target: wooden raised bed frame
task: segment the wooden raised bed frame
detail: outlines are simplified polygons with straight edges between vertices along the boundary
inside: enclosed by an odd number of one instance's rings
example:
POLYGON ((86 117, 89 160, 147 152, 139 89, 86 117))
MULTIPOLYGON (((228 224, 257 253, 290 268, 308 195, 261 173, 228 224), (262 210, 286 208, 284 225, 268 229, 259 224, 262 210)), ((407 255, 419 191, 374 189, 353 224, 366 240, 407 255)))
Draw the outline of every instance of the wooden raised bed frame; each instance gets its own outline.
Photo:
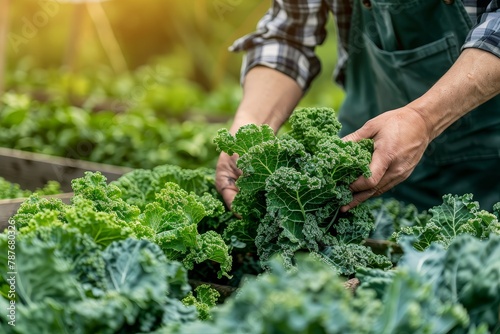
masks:
MULTIPOLYGON (((114 181, 124 174, 133 170, 127 167, 122 167, 79 160, 52 156, 4 148, 0 148, 0 176, 9 181, 20 185, 22 189, 34 190, 42 187, 50 180, 56 181, 60 183, 63 194, 51 197, 57 197, 68 203, 71 196, 71 181, 76 178, 82 177, 86 171, 100 172, 106 177, 108 181, 114 181)), ((20 205, 25 199, 11 199, 7 200, 0 200, 0 231, 6 226, 9 217, 16 212, 20 205)))

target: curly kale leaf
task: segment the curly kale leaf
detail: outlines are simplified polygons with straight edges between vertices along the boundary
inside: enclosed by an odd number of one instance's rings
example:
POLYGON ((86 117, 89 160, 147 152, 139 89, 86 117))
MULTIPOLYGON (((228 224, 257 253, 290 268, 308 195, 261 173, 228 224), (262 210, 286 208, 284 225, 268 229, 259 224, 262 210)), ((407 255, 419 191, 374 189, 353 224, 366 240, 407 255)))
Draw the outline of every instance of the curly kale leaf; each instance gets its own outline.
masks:
POLYGON ((268 215, 278 222, 282 230, 282 234, 293 242, 299 242, 306 239, 303 230, 305 223, 309 219, 314 219, 317 225, 330 216, 336 208, 331 205, 325 205, 331 200, 339 197, 343 194, 334 188, 326 187, 324 180, 301 173, 294 169, 290 168, 282 167, 269 176, 266 183, 267 197, 267 209, 268 215))
POLYGON ((239 129, 233 137, 228 130, 224 129, 219 130, 217 135, 214 141, 217 146, 217 151, 223 151, 230 155, 236 154, 240 155, 247 153, 250 148, 261 145, 261 144, 274 139, 275 135, 273 129, 268 126, 258 126, 254 124, 250 124, 239 129))
POLYGON ((500 219, 500 202, 499 202, 495 204, 494 203, 493 210, 493 215, 494 213, 499 221, 500 219))
POLYGON ((72 186, 75 196, 80 196, 93 202, 96 211, 116 214, 118 218, 127 222, 135 221, 140 213, 140 209, 135 206, 127 204, 121 197, 121 191, 117 186, 107 183, 106 177, 99 172, 85 172, 84 177, 79 178, 72 180, 72 186))
POLYGON ((251 235, 255 232, 248 227, 258 223, 255 245, 264 265, 275 253, 280 253, 288 264, 292 264, 294 254, 301 250, 317 252, 328 246, 333 246, 340 242, 360 243, 373 227, 373 217, 362 209, 342 217, 338 213, 341 206, 350 202, 353 198, 348 185, 361 176, 370 177, 369 167, 373 145, 371 139, 358 142, 345 142, 337 135, 340 127, 333 110, 325 108, 304 108, 295 111, 290 120, 292 132, 277 137, 268 125, 257 126, 253 124, 242 126, 233 137, 227 130, 221 130, 215 140, 219 149, 229 154, 238 154, 237 166, 243 172, 235 184, 240 189, 232 204, 232 209, 241 215, 247 223, 238 225, 246 230, 241 235, 251 235))
POLYGON ((44 211, 53 211, 58 213, 58 220, 62 221, 66 221, 64 214, 68 206, 59 199, 53 198, 42 198, 37 194, 33 194, 22 203, 19 208, 15 215, 14 214, 11 218, 15 223, 17 230, 23 227, 29 225, 31 219, 38 213, 44 211))
POLYGON ((143 210, 147 204, 155 201, 155 194, 161 191, 161 190, 167 182, 172 182, 177 184, 183 189, 188 192, 193 192, 200 196, 206 193, 217 196, 215 188, 215 170, 208 168, 186 169, 173 165, 161 165, 151 169, 137 169, 125 174, 115 181, 110 184, 117 186, 121 191, 121 198, 129 204, 137 206, 143 210))
POLYGON ((221 236, 217 233, 213 231, 208 231, 198 236, 197 237, 196 247, 190 248, 190 253, 186 255, 182 261, 187 269, 191 269, 194 267, 194 263, 199 263, 210 260, 220 264, 220 269, 217 276, 220 278, 224 275, 230 278, 229 274, 232 264, 232 258, 229 254, 229 247, 224 242, 221 236))
POLYGON ((47 245, 56 245, 58 249, 58 253, 71 263, 72 272, 82 285, 84 289, 90 293, 96 288, 102 288, 101 284, 104 273, 104 263, 100 255, 101 246, 96 243, 93 236, 72 225, 63 222, 59 220, 57 211, 50 211, 46 210, 38 213, 33 217, 28 225, 19 230, 17 237, 20 241, 25 239, 31 242, 38 240, 47 245))
POLYGON ((215 170, 211 168, 201 167, 193 169, 182 168, 174 165, 160 165, 152 169, 153 178, 152 187, 156 189, 156 192, 163 187, 165 183, 170 182, 176 183, 183 189, 188 192, 193 192, 200 196, 206 193, 216 196, 218 194, 215 187, 215 170))
POLYGON ((67 228, 74 228, 93 239, 100 247, 105 247, 114 241, 121 240, 135 236, 135 230, 141 231, 137 228, 137 223, 128 223, 120 219, 114 213, 102 212, 97 211, 93 202, 79 195, 72 198, 73 205, 67 205, 58 199, 49 199, 41 198, 37 195, 32 195, 26 201, 22 203, 18 211, 12 218, 21 234, 27 234, 43 227, 51 227, 53 224, 58 226, 62 224, 67 225, 67 228))
POLYGON ((301 143, 311 152, 316 152, 318 143, 326 138, 328 139, 337 136, 341 128, 340 122, 336 119, 334 110, 330 108, 308 108, 300 112, 294 112, 289 119, 291 130, 290 135, 301 143))
POLYGON ((176 183, 165 183, 163 190, 156 194, 156 201, 148 204, 139 219, 142 224, 148 227, 153 231, 152 240, 160 246, 170 259, 182 260, 187 268, 192 268, 194 264, 209 260, 215 261, 221 265, 220 275, 227 275, 231 267, 231 258, 228 247, 220 235, 211 230, 201 234, 198 229, 198 225, 207 217, 220 216, 224 211, 223 203, 208 194, 199 196, 194 193, 189 193, 182 189, 176 183))
POLYGON ((249 124, 239 129, 233 137, 226 129, 220 130, 217 137, 214 140, 219 150, 223 150, 229 154, 235 153, 240 155, 236 165, 242 170, 243 174, 237 181, 237 185, 240 190, 232 205, 232 209, 242 215, 254 215, 256 219, 261 219, 265 214, 265 207, 254 198, 261 198, 264 190, 266 181, 268 177, 281 167, 290 167, 294 166, 298 163, 298 159, 305 156, 304 147, 299 143, 291 138, 280 140, 276 138, 273 131, 269 126, 265 125, 260 126, 249 124))
MULTIPOLYGON (((0 269, 1 280, 3 285, 10 282, 14 278, 16 289, 16 300, 19 304, 29 306, 49 299, 58 302, 70 302, 83 298, 84 292, 77 279, 77 274, 73 272, 74 267, 68 255, 62 253, 60 249, 62 246, 56 243, 58 238, 43 240, 38 238, 34 235, 27 237, 17 238, 15 246, 15 256, 16 272, 10 274, 8 256, 8 234, 0 234, 0 249, 2 252, 0 255, 0 269)), ((48 214, 42 213, 40 218, 49 221, 56 217, 52 214, 48 214)), ((69 236, 70 242, 79 242, 82 240, 74 239, 69 236)), ((70 254, 74 256, 78 254, 70 254)))
POLYGON ((99 212, 95 210, 93 202, 84 198, 79 196, 76 196, 72 198, 73 205, 67 208, 64 217, 70 227, 74 227, 78 229, 84 234, 91 236, 97 244, 106 247, 114 241, 122 240, 134 236, 134 231, 132 227, 113 213, 103 212, 99 212))
POLYGON ((360 244, 367 238, 374 227, 373 217, 368 208, 364 205, 358 205, 358 206, 345 213, 340 214, 336 217, 336 221, 331 225, 330 232, 335 235, 337 240, 342 243, 353 243, 360 244))
POLYGON ((41 196, 54 195, 62 193, 61 186, 59 182, 51 180, 46 183, 42 188, 38 188, 33 192, 41 196))
POLYGON ((32 192, 31 190, 22 189, 20 185, 16 183, 12 183, 8 181, 2 177, 0 177, 0 199, 8 199, 23 198, 28 197, 33 194, 37 194, 41 196, 50 195, 60 194, 61 190, 60 183, 56 181, 50 181, 41 188, 39 188, 32 192))
POLYGON ((21 198, 28 197, 31 193, 30 191, 21 189, 21 188, 19 184, 12 183, 8 181, 2 177, 0 177, 0 199, 8 199, 21 198))
POLYGON ((239 289, 238 293, 228 298, 224 304, 212 312, 212 319, 184 325, 172 332, 176 333, 269 333, 273 332, 294 333, 369 333, 375 316, 380 313, 382 305, 378 301, 367 303, 371 299, 369 293, 356 298, 345 288, 333 269, 312 258, 298 258, 296 270, 287 270, 277 258, 269 262, 270 271, 255 278, 248 278, 239 289))
POLYGON ((449 301, 436 299, 431 284, 418 275, 414 275, 409 272, 400 270, 395 274, 393 280, 388 286, 382 299, 384 307, 383 311, 377 318, 372 330, 375 333, 416 333, 420 334, 431 333, 449 333, 453 328, 466 326, 469 320, 467 313, 462 306, 449 301))
POLYGON ((338 243, 338 244, 326 247, 321 253, 322 256, 325 262, 330 264, 337 269, 340 274, 345 275, 350 275, 356 272, 360 268, 378 268, 386 270, 392 267, 392 263, 387 257, 375 254, 367 247, 362 245, 350 243, 338 243))
POLYGON ((285 265, 275 257, 269 263, 270 271, 255 278, 249 278, 242 284, 238 292, 227 299, 223 305, 213 310, 212 319, 182 325, 176 329, 160 331, 160 333, 282 333, 374 334, 387 333, 445 333, 453 327, 467 322, 467 316, 460 306, 436 300, 428 284, 421 279, 405 272, 396 273, 382 301, 375 298, 374 291, 366 289, 358 289, 355 294, 346 288, 337 273, 318 256, 297 256, 296 267, 288 271, 285 265))
POLYGON ((443 204, 429 209, 430 219, 423 225, 416 225, 409 227, 404 227, 394 235, 395 240, 399 240, 405 236, 415 236, 416 240, 413 245, 417 250, 423 250, 429 246, 432 242, 437 242, 443 244, 446 248, 451 243, 453 239, 462 234, 468 234, 482 239, 486 238, 491 234, 500 234, 500 223, 495 215, 484 210, 480 210, 478 202, 473 201, 473 194, 465 194, 461 196, 448 194, 443 196, 443 204))
MULTIPOLYGON (((443 255, 443 260, 439 262, 430 260, 420 263, 421 267, 413 268, 425 273, 427 279, 435 285, 435 293, 443 300, 450 300, 462 304, 468 311, 472 324, 479 325, 483 323, 487 324, 491 330, 498 327, 498 317, 500 310, 500 258, 500 236, 492 235, 487 240, 479 240, 472 236, 463 234, 452 241, 447 250, 441 249, 440 251, 443 255)), ((416 252, 412 252, 406 257, 419 256, 416 252)))
MULTIPOLYGON (((186 277, 177 265, 168 265, 172 262, 167 259, 162 251, 156 244, 143 240, 129 239, 111 244, 103 253, 103 257, 106 262, 108 293, 115 291, 133 301, 137 311, 136 323, 132 326, 127 326, 126 332, 148 332, 162 324, 166 321, 173 322, 193 320, 198 316, 194 307, 184 306, 176 299, 172 298, 175 294, 170 295, 170 289, 169 284, 182 277, 182 285, 186 285, 186 277), (176 305, 176 311, 172 310, 172 305, 176 305)), ((177 287, 176 294, 182 292, 177 287)))
POLYGON ((211 318, 211 309, 216 306, 217 301, 220 296, 220 293, 207 284, 203 284, 195 287, 194 294, 190 291, 189 295, 182 300, 183 303, 188 306, 193 305, 195 306, 198 312, 198 316, 200 320, 206 320, 211 318))
POLYGON ((317 145, 317 149, 310 159, 305 159, 300 167, 304 170, 310 173, 326 180, 326 182, 332 185, 349 185, 362 175, 368 178, 371 174, 369 166, 373 149, 371 140, 364 140, 357 142, 348 142, 344 141, 338 137, 325 138, 317 145))
POLYGON ((106 264, 106 276, 105 280, 108 291, 116 291, 134 301, 141 307, 147 307, 147 303, 153 301, 160 303, 167 297, 164 292, 167 291, 167 278, 166 268, 162 264, 167 262, 166 257, 158 246, 145 240, 140 240, 129 239, 116 242, 107 247, 102 256, 106 264), (151 276, 148 270, 155 268, 156 274, 151 276))
POLYGON ((146 205, 154 200, 154 197, 156 190, 152 185, 153 179, 154 179, 152 170, 148 169, 137 169, 123 175, 116 180, 110 183, 118 188, 121 192, 120 197, 126 202, 131 205, 134 205, 143 210, 146 205))
POLYGON ((365 202, 374 217, 374 228, 370 235, 370 239, 385 240, 391 240, 394 233, 405 227, 410 227, 415 225, 420 226, 424 226, 428 223, 430 216, 426 211, 419 212, 415 205, 404 203, 393 198, 374 198, 365 202))
MULTIPOLYGON (((42 212, 37 215, 47 223, 52 219, 55 223, 51 226, 44 225, 38 230, 19 235, 16 241, 16 311, 17 319, 15 328, 0 320, 0 331, 8 333, 87 333, 150 332, 157 329, 161 326, 195 320, 197 316, 196 308, 182 305, 179 299, 185 297, 189 290, 186 274, 178 262, 169 261, 158 246, 145 240, 128 239, 111 243, 103 252, 90 238, 77 230, 59 222, 55 212, 42 212), (75 269, 91 268, 91 261, 95 261, 94 265, 101 269, 97 282, 89 280, 84 271, 75 269)), ((1 268, 0 280, 4 286, 12 281, 7 265, 8 234, 0 234, 1 268)), ((0 296, 0 305, 5 305, 11 297, 0 296)))

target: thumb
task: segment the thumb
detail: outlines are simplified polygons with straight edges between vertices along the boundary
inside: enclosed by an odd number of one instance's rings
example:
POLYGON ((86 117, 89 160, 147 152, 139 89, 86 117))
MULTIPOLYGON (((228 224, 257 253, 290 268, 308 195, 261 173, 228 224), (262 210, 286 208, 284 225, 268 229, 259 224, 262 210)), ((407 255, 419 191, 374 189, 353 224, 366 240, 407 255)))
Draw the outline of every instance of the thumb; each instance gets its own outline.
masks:
POLYGON ((355 131, 341 138, 344 141, 352 141, 357 142, 363 139, 366 139, 373 138, 374 134, 372 130, 371 132, 369 129, 370 128, 365 125, 362 126, 362 127, 355 131))

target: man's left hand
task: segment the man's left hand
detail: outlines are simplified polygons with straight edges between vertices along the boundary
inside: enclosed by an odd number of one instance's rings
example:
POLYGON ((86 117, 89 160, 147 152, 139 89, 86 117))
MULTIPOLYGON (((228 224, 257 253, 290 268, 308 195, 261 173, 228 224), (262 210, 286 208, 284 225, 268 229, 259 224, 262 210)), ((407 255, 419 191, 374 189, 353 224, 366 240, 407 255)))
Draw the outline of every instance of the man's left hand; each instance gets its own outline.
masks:
POLYGON ((408 107, 404 107, 386 112, 368 121, 358 130, 344 137, 344 141, 358 141, 364 138, 374 139, 374 150, 370 167, 372 174, 368 179, 362 176, 349 186, 353 194, 353 200, 348 204, 342 207, 341 211, 345 212, 371 197, 382 194, 406 179, 415 168, 431 140, 431 136, 426 121, 419 112, 408 107))

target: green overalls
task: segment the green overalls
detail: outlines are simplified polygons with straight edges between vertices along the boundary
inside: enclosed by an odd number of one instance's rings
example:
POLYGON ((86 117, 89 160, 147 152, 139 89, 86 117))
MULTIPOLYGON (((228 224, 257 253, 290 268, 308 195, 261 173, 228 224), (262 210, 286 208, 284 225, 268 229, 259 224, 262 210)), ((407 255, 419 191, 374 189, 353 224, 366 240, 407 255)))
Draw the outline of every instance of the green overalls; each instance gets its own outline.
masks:
MULTIPOLYGON (((457 58, 472 24, 461 0, 353 0, 353 10, 349 44, 349 58, 345 73, 346 98, 339 112, 339 119, 343 125, 342 136, 350 133, 361 127, 365 122, 383 112, 401 107, 424 94, 450 67, 457 58)), ((430 144, 421 161, 409 178, 384 195, 417 205, 418 209, 427 209, 442 203, 442 195, 472 193, 483 209, 491 210, 493 204, 500 201, 500 94, 454 123, 430 144)))

